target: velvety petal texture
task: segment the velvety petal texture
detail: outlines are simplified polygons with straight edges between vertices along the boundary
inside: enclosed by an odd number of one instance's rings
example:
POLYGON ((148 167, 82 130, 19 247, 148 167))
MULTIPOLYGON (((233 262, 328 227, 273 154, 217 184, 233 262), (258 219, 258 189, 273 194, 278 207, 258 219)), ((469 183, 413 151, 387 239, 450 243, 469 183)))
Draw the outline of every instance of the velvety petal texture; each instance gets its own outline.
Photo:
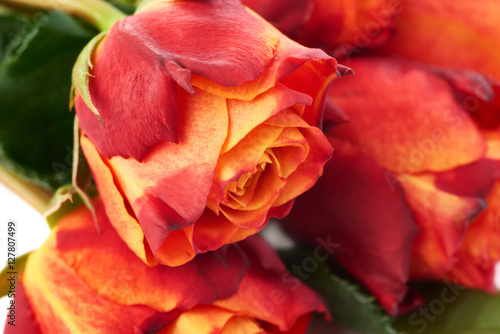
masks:
POLYGON ((151 268, 135 255, 120 238, 106 216, 102 201, 94 202, 101 232, 96 231, 91 212, 84 206, 65 216, 54 230, 51 236, 41 248, 30 254, 16 299, 19 314, 23 314, 23 326, 31 333, 38 329, 38 333, 201 333, 234 333, 246 330, 250 333, 276 333, 266 328, 277 328, 284 333, 304 333, 304 321, 313 311, 326 312, 321 299, 311 290, 296 279, 286 282, 281 279, 286 269, 272 248, 261 239, 254 237, 239 244, 230 245, 216 251, 201 255, 187 264, 178 267, 158 266, 151 268))
POLYGON ((329 95, 329 107, 325 116, 325 129, 336 154, 325 168, 325 173, 316 186, 298 199, 284 226, 302 241, 318 245, 327 237, 339 245, 330 255, 372 292, 388 312, 394 315, 408 307, 407 284, 409 280, 440 280, 447 279, 472 287, 493 291, 493 277, 494 263, 499 260, 498 230, 494 218, 498 205, 497 181, 500 176, 498 135, 496 131, 483 128, 464 102, 466 97, 476 99, 478 111, 495 103, 493 82, 478 73, 445 69, 389 58, 357 58, 349 62, 356 74, 355 79, 348 77, 334 84, 329 95))
POLYGON ((248 237, 263 228, 270 217, 283 217, 288 213, 295 197, 312 187, 322 173, 323 166, 330 158, 333 150, 323 133, 316 127, 322 120, 326 95, 334 79, 350 72, 321 50, 305 48, 286 37, 268 23, 236 1, 211 0, 207 1, 165 1, 148 3, 136 14, 117 22, 98 46, 93 56, 89 87, 93 103, 101 115, 102 125, 82 97, 77 94, 75 107, 82 133, 81 144, 94 176, 99 192, 108 195, 102 197, 106 210, 119 234, 136 254, 151 266, 157 263, 173 266, 183 265, 196 255, 248 237))

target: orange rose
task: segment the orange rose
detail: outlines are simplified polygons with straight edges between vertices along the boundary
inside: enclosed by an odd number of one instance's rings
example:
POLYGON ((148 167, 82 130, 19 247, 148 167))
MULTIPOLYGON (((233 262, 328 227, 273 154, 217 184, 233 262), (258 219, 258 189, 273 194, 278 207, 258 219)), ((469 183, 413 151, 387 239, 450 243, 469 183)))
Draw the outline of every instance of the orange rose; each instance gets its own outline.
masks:
POLYGON ((313 311, 326 311, 320 298, 310 289, 285 272, 285 268, 271 247, 258 237, 253 237, 239 244, 226 246, 219 251, 203 254, 186 265, 175 267, 159 266, 151 268, 138 258, 120 238, 106 217, 103 206, 100 202, 96 204, 97 215, 101 224, 101 233, 96 232, 90 211, 82 207, 64 217, 43 246, 29 255, 28 261, 16 294, 17 313, 21 318, 17 319, 16 327, 6 325, 6 333, 54 333, 151 333, 174 334, 197 333, 303 333, 313 311))
POLYGON ((145 6, 140 13, 117 22, 100 44, 93 56, 88 95, 77 91, 75 106, 82 132, 81 142, 109 216, 119 234, 137 255, 150 264, 159 263, 174 266, 184 264, 196 255, 248 237, 263 228, 269 217, 283 217, 291 208, 294 198, 310 188, 321 174, 323 166, 331 156, 332 148, 316 125, 322 116, 325 95, 334 79, 347 71, 320 50, 307 49, 286 38, 268 23, 248 10, 236 1, 188 1, 160 2, 145 6), (101 126, 94 112, 100 113, 101 126))
POLYGON ((449 280, 471 287, 495 291, 493 277, 495 264, 500 258, 500 236, 492 213, 484 213, 476 217, 484 208, 488 194, 488 204, 494 212, 498 212, 498 187, 490 191, 500 175, 499 141, 491 142, 478 122, 469 113, 467 101, 473 98, 485 105, 492 99, 492 88, 486 79, 476 73, 433 68, 409 62, 383 58, 357 58, 351 63, 357 77, 344 79, 334 86, 329 96, 330 102, 345 113, 349 120, 345 125, 329 126, 330 113, 325 114, 325 125, 329 139, 336 152, 335 158, 325 166, 325 173, 316 186, 298 199, 284 226, 300 239, 313 243, 318 236, 331 236, 331 242, 341 244, 332 255, 375 295, 388 312, 395 315, 414 305, 415 299, 405 299, 408 280, 449 280), (477 91, 489 93, 484 95, 476 96, 477 91))

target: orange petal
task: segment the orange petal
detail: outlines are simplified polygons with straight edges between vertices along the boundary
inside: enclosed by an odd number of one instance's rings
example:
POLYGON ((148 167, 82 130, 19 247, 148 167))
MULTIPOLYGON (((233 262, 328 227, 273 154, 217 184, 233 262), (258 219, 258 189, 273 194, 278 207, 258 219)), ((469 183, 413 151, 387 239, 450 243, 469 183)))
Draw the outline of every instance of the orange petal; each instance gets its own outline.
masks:
POLYGON ((254 321, 245 316, 239 316, 231 311, 222 308, 211 306, 198 306, 187 312, 182 313, 174 322, 157 333, 160 334, 189 334, 238 333, 253 334, 262 333, 261 327, 254 321))
POLYGON ((216 216, 211 210, 207 209, 202 216, 191 229, 191 240, 194 250, 198 253, 203 253, 208 251, 215 250, 225 244, 237 242, 242 240, 256 233, 264 227, 262 226, 255 228, 242 228, 232 223, 223 215, 216 216))
MULTIPOLYGON (((56 241, 53 236, 46 246, 30 255, 25 271, 24 282, 28 299, 34 305, 33 310, 43 333, 52 334, 73 332, 92 333, 130 332, 134 326, 140 325, 158 312, 143 305, 123 305, 117 304, 100 295, 81 280, 72 268, 65 261, 58 257, 58 253, 46 248, 53 246, 56 241)), ((89 214, 88 219, 92 219, 89 214)))
POLYGON ((27 297, 23 282, 23 275, 18 275, 17 280, 16 289, 14 297, 8 305, 7 317, 3 334, 16 334, 20 333, 41 334, 40 326, 33 311, 33 307, 27 297))
POLYGON ((274 206, 281 206, 297 197, 312 187, 317 181, 323 173, 323 167, 332 156, 333 149, 327 139, 319 129, 314 127, 308 127, 304 128, 300 128, 300 130, 307 143, 309 150, 307 156, 302 163, 297 166, 294 172, 287 177, 287 182, 286 186, 277 199, 274 204, 274 206))
POLYGON ((401 56, 418 61, 450 68, 470 69, 487 75, 491 75, 498 80, 500 79, 500 67, 497 62, 500 57, 500 28, 498 24, 498 14, 500 10, 500 3, 494 0, 483 1, 479 4, 472 0, 462 1, 439 2, 431 0, 414 1, 410 0, 402 0, 401 5, 404 10, 394 17, 395 34, 382 49, 381 53, 401 56))
POLYGON ((112 158, 107 162, 115 174, 117 182, 128 200, 139 222, 153 252, 157 252, 166 240, 170 232, 179 229, 189 226, 199 218, 205 208, 208 194, 212 184, 215 169, 222 145, 227 137, 228 120, 226 103, 225 99, 197 90, 195 97, 185 93, 179 93, 179 104, 183 111, 179 119, 179 143, 163 142, 155 147, 141 163, 131 158, 127 159, 117 156, 112 158))
MULTIPOLYGON (((32 260, 34 267, 38 268, 45 265, 43 261, 48 257, 54 258, 54 267, 77 276, 64 278, 59 285, 70 284, 76 281, 99 294, 100 298, 124 305, 144 305, 160 312, 169 312, 175 309, 189 309, 200 303, 205 304, 210 303, 217 299, 232 295, 238 289, 239 283, 246 272, 248 265, 245 256, 237 246, 227 246, 212 254, 200 255, 185 265, 176 267, 161 266, 149 267, 136 257, 113 229, 105 215, 103 206, 100 202, 96 204, 96 212, 100 222, 101 233, 96 232, 90 211, 83 207, 64 217, 49 240, 37 254, 37 258, 32 260)), ((37 284, 36 277, 46 275, 48 276, 40 279, 44 281, 49 279, 53 272, 47 269, 33 277, 33 284, 37 284)))
POLYGON ((153 257, 150 248, 145 241, 143 232, 137 221, 128 211, 126 206, 127 202, 120 192, 119 185, 114 182, 114 177, 112 173, 88 138, 84 134, 81 137, 81 147, 89 164, 97 186, 101 195, 105 200, 106 215, 110 218, 111 223, 119 235, 133 252, 142 260, 150 266, 157 265, 153 257))
POLYGON ((399 179, 405 192, 407 201, 413 212, 416 221, 420 228, 420 232, 413 243, 411 271, 411 276, 416 279, 435 278, 441 278, 446 272, 452 268, 456 261, 455 255, 463 241, 470 222, 484 209, 485 201, 477 197, 458 196, 438 189, 434 183, 434 177, 430 175, 413 176, 400 174, 399 179))
POLYGON ((246 101, 231 99, 227 101, 229 116, 229 133, 221 153, 225 153, 232 148, 249 133, 256 127, 272 116, 286 109, 298 104, 309 105, 312 103, 312 98, 309 96, 290 89, 283 85, 278 83, 276 86, 266 91, 250 101, 246 101))
POLYGON ((318 295, 312 290, 290 274, 285 272, 280 260, 271 246, 258 237, 251 237, 240 243, 252 262, 252 266, 243 280, 237 293, 229 298, 215 302, 214 305, 270 323, 276 326, 282 331, 291 330, 302 316, 315 311, 326 312, 325 306, 318 295), (262 258, 267 258, 262 266, 260 262, 262 258))
POLYGON ((497 182, 495 186, 487 198, 487 207, 473 222, 469 228, 464 241, 459 251, 459 261, 449 274, 458 277, 459 281, 463 284, 471 287, 480 288, 490 291, 495 291, 494 277, 493 273, 495 264, 500 260, 500 182, 497 182))

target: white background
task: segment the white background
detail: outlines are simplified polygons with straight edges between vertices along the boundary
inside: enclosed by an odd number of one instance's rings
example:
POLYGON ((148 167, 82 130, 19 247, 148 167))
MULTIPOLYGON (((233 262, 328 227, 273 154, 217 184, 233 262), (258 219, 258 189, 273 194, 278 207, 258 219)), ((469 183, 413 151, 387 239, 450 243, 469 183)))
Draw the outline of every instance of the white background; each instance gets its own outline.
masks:
MULTIPOLYGON (((14 220, 16 223, 16 255, 19 256, 24 254, 39 247, 49 235, 50 230, 45 220, 33 208, 11 192, 0 183, 0 271, 3 270, 7 260, 7 225, 9 220, 14 220)), ((9 302, 8 296, 0 299, 0 333, 3 333, 7 306, 9 302)))
MULTIPOLYGON (((2 270, 7 260, 7 243, 6 226, 9 220, 14 220, 16 223, 16 250, 18 256, 22 255, 39 247, 49 235, 50 231, 46 222, 39 214, 21 199, 0 184, 0 266, 2 270)), ((4 314, 6 314, 7 303, 10 301, 5 297, 0 300, 0 333, 3 334, 3 330, 5 322, 4 314)), ((281 240, 274 240, 279 232, 271 233, 275 237, 267 235, 267 239, 277 246, 286 248, 289 244, 282 238, 277 238, 281 240)), ((500 288, 500 275, 496 276, 496 283, 500 288)), ((273 232, 274 227, 271 227, 268 232, 273 232)), ((500 273, 500 265, 497 268, 500 273)))

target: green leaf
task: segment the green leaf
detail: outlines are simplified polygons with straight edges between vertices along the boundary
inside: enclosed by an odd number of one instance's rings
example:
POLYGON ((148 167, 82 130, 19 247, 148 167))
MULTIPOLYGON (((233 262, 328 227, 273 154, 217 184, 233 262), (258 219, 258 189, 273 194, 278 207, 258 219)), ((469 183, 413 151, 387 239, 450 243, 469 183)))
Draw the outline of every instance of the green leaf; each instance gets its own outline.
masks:
POLYGON ((15 276, 15 284, 19 283, 20 275, 24 270, 29 253, 18 257, 16 257, 14 267, 8 264, 2 271, 0 274, 0 298, 5 296, 9 294, 11 290, 11 286, 10 277, 13 275, 15 276), (12 274, 13 271, 15 274, 12 274))
POLYGON ((500 333, 500 295, 491 295, 478 291, 472 290, 446 282, 448 283, 437 285, 433 285, 433 288, 425 294, 426 304, 418 309, 399 319, 396 324, 397 328, 408 334, 419 334, 423 333, 432 334, 442 333, 479 334, 496 334, 500 333))
POLYGON ((36 15, 33 20, 23 28, 12 43, 0 66, 0 161, 30 180, 49 189, 56 189, 61 185, 71 182, 73 124, 74 114, 68 110, 72 68, 81 50, 96 33, 81 22, 61 12, 55 11, 36 15))
POLYGON ((309 271, 299 279, 304 277, 303 281, 323 296, 328 304, 333 320, 337 324, 360 333, 373 334, 396 334, 397 332, 392 326, 392 320, 382 309, 376 302, 374 297, 363 292, 358 286, 338 277, 330 272, 324 263, 315 258, 311 250, 297 249, 279 252, 288 268, 297 268, 297 263, 304 263, 304 259, 310 258, 317 263, 317 269, 311 272, 309 271))

